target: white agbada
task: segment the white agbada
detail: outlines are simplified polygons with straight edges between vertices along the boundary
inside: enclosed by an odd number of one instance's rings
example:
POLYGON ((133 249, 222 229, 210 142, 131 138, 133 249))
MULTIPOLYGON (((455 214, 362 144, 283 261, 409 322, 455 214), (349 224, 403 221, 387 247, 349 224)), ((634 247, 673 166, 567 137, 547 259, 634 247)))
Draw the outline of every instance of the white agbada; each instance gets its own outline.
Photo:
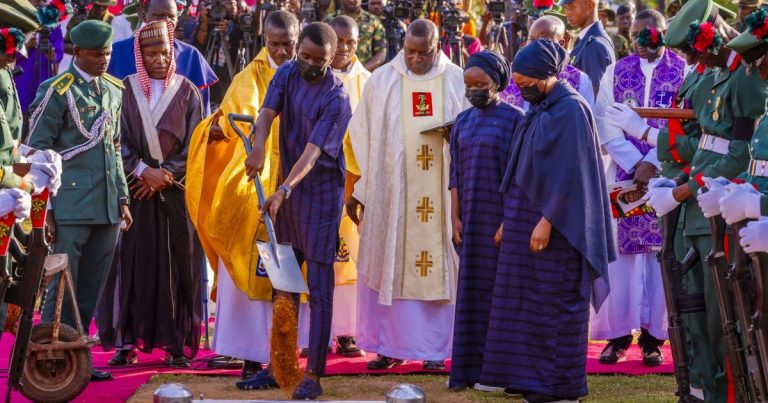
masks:
MULTIPOLYGON (((440 51, 434 67, 425 75, 415 75, 407 70, 403 54, 401 51, 391 62, 376 70, 368 81, 363 92, 363 98, 355 111, 349 125, 349 131, 353 148, 362 176, 355 186, 353 196, 366 207, 361 223, 358 268, 358 346, 366 350, 397 359, 420 360, 442 360, 450 356, 451 350, 458 258, 451 243, 450 206, 448 188, 444 186, 444 249, 446 265, 443 294, 447 297, 441 301, 399 300, 393 283, 404 270, 404 208, 406 172, 404 172, 403 128, 401 122, 403 77, 416 81, 429 81, 442 76, 444 92, 443 96, 444 120, 452 120, 469 105, 464 96, 463 72, 440 51)), ((444 143, 443 152, 444 166, 449 166, 450 155, 448 145, 444 143)), ((448 183, 448 169, 444 173, 444 183, 448 183)))
MULTIPOLYGON (((336 285, 334 291, 332 335, 337 336, 355 336, 357 332, 357 283, 352 284, 336 285)), ((341 80, 345 89, 349 95, 351 110, 355 110, 362 96, 363 89, 367 81, 371 75, 359 61, 355 57, 353 61, 346 70, 333 70, 334 74, 341 80)), ((347 244, 350 249, 350 260, 351 264, 356 264, 357 256, 357 250, 351 250, 352 246, 348 239, 347 244)), ((354 225, 345 213, 341 221, 348 220, 350 225, 354 225)))
MULTIPOLYGON (((656 339, 667 339, 667 315, 659 264, 655 252, 642 254, 621 254, 617 252, 617 260, 609 264, 609 282, 611 291, 598 313, 591 309, 590 338, 597 340, 609 340, 630 334, 633 329, 645 328, 656 339)), ((608 184, 615 183, 617 165, 622 167, 626 172, 632 172, 633 167, 642 159, 659 167, 655 147, 645 157, 625 138, 621 129, 607 124, 605 120, 605 110, 614 103, 614 63, 608 67, 602 78, 596 101, 595 114, 598 130, 598 136, 603 150, 606 169, 606 180, 608 184)), ((652 74, 660 59, 653 62, 640 58, 640 65, 646 78, 643 105, 647 105, 652 83, 652 74)), ((614 218, 613 225, 614 242, 618 252, 617 222, 614 218)))

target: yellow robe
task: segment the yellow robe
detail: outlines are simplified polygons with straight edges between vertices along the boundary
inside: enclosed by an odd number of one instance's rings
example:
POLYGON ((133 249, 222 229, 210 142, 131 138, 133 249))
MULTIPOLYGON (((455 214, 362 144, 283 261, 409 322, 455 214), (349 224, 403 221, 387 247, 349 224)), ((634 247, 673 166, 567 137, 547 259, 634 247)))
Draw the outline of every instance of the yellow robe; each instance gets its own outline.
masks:
MULTIPOLYGON (((218 258, 223 261, 235 285, 251 299, 271 300, 271 286, 268 278, 255 275, 259 252, 255 246, 255 240, 266 240, 266 233, 260 213, 254 185, 245 174, 244 162, 246 154, 242 142, 229 124, 227 117, 229 113, 235 113, 256 116, 275 71, 270 65, 265 48, 256 57, 242 72, 235 76, 221 106, 222 115, 218 123, 229 140, 208 144, 209 130, 213 117, 206 118, 196 129, 190 145, 186 196, 190 216, 197 230, 207 256, 216 272, 218 258)), ((265 166, 260 178, 266 194, 274 193, 279 177, 279 119, 275 119, 265 147, 265 166)), ((247 128, 243 126, 244 134, 248 134, 247 128)), ((214 281, 213 299, 216 294, 214 281)))

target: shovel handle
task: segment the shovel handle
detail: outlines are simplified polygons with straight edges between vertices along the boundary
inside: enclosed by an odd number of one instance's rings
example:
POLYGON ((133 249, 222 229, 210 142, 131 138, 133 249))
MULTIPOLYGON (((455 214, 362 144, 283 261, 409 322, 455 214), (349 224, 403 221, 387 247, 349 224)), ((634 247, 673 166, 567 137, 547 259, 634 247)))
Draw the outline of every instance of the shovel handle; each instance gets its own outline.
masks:
MULTIPOLYGON (((252 140, 255 130, 255 121, 254 116, 230 113, 228 116, 228 120, 230 125, 243 142, 245 149, 249 155, 252 150, 252 140), (235 123, 236 122, 247 123, 251 129, 247 137, 243 132, 235 123)), ((268 212, 262 215, 265 223, 270 241, 276 248, 277 242, 273 222, 268 212)), ((258 175, 253 178, 260 206, 264 206, 266 199, 263 187, 261 183, 258 175)))

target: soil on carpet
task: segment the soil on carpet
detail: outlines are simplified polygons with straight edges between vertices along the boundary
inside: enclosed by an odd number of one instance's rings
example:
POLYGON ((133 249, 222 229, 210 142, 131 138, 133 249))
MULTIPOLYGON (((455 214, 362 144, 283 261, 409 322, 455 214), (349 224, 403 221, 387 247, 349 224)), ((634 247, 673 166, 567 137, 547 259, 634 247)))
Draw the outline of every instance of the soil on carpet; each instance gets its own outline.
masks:
MULTIPOLYGON (((323 400, 374 400, 383 401, 388 390, 399 383, 412 383, 424 389, 429 402, 449 403, 472 402, 517 402, 522 400, 519 396, 508 398, 501 392, 483 392, 472 390, 456 392, 446 389, 447 375, 404 375, 364 376, 338 376, 323 378, 322 383, 324 389, 323 400)), ((587 377, 591 394, 584 401, 613 403, 626 402, 677 402, 674 395, 675 381, 674 376, 664 375, 626 376, 596 375, 587 377)), ((139 389, 128 402, 151 402, 153 392, 164 383, 175 382, 186 385, 193 393, 195 399, 261 400, 289 400, 280 390, 262 391, 239 391, 234 384, 239 378, 228 376, 180 375, 157 375, 139 389)))

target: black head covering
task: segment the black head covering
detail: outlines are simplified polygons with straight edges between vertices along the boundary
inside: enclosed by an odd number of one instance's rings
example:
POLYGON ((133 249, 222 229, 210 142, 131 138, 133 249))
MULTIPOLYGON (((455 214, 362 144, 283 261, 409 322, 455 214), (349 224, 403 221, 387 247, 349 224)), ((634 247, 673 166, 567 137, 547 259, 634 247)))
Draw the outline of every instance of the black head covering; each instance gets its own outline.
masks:
POLYGON ((502 90, 506 88, 509 84, 511 73, 511 69, 507 60, 501 55, 495 52, 488 50, 483 50, 485 51, 478 52, 470 56, 464 70, 474 67, 477 67, 481 69, 497 84, 499 89, 502 90))
POLYGON ((542 80, 556 76, 562 71, 567 58, 567 53, 560 45, 550 40, 542 39, 530 42, 519 50, 514 60, 511 71, 531 78, 542 80))

